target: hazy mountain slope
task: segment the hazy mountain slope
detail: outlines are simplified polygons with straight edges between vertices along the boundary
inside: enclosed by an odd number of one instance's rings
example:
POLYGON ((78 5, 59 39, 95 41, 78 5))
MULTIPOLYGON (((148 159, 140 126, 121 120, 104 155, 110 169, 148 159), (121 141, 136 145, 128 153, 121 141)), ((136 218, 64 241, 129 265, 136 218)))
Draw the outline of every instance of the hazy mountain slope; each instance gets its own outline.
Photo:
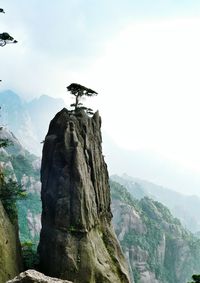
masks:
POLYGON ((40 142, 43 141, 48 130, 48 127, 49 123, 56 113, 62 109, 65 105, 63 100, 50 97, 46 95, 43 95, 38 98, 34 99, 28 103, 26 104, 26 108, 30 116, 32 122, 37 132, 37 136, 40 142))
POLYGON ((200 211, 200 198, 196 196, 189 196, 181 194, 163 187, 137 178, 128 177, 125 173, 122 177, 115 175, 111 176, 111 178, 127 188, 127 190, 131 193, 134 198, 140 199, 145 196, 151 197, 153 199, 158 201, 167 206, 175 217, 179 218, 183 226, 190 230, 190 231, 194 233, 200 231, 200 217, 199 219, 200 211))
POLYGON ((22 143, 26 149, 29 149, 32 153, 34 149, 34 148, 37 144, 37 133, 33 123, 32 122, 29 114, 26 108, 26 104, 22 101, 18 95, 13 92, 8 90, 1 93, 0 94, 1 117, 1 125, 2 125, 6 126, 9 130, 15 134, 22 143))
POLYGON ((5 126, 16 135, 22 145, 28 150, 36 155, 41 156, 41 150, 42 148, 41 143, 44 139, 46 133, 48 129, 49 122, 56 113, 64 107, 64 100, 54 98, 44 95, 40 97, 29 102, 22 100, 19 95, 9 90, 0 93, 1 119, 1 123, 5 126))
MULTIPOLYGON (((107 134, 103 131, 103 149, 110 174, 116 174, 120 175, 125 173, 130 176, 135 177, 152 182, 179 192, 189 194, 195 194, 200 196, 200 175, 198 172, 194 172, 189 169, 184 167, 181 165, 167 159, 162 156, 160 156, 155 152, 147 150, 143 150, 133 151, 122 148, 116 145, 114 141, 111 140, 107 134)), ((134 129, 130 129, 130 131, 134 131, 134 129)))
POLYGON ((35 242, 39 240, 38 239, 40 228, 40 213, 41 209, 40 196, 40 159, 26 151, 16 138, 11 132, 4 128, 0 132, 0 139, 9 139, 12 143, 12 145, 8 147, 0 149, 0 166, 4 168, 5 176, 11 177, 15 180, 17 180, 23 187, 27 192, 27 198, 22 200, 18 201, 19 225, 20 233, 20 237, 22 241, 26 241, 30 239, 35 242))
MULTIPOLYGON (((123 188, 111 185, 112 191, 112 211, 114 215, 113 222, 115 226, 117 236, 120 241, 130 265, 131 270, 134 283, 173 283, 172 278, 178 283, 188 282, 185 280, 200 269, 199 258, 200 254, 199 250, 200 244, 191 234, 184 230, 179 221, 173 218, 169 211, 162 205, 147 198, 143 199, 139 202, 133 199, 129 193, 123 188)), ((30 239, 37 242, 40 229, 40 214, 41 213, 39 171, 40 163, 38 159, 31 155, 22 147, 13 134, 4 129, 1 133, 0 138, 8 138, 13 141, 14 146, 3 149, 0 155, 1 164, 4 164, 13 174, 29 191, 28 199, 21 202, 19 206, 19 215, 21 235, 22 241, 30 239)), ((137 192, 141 192, 139 186, 137 192)))
MULTIPOLYGON (((155 152, 147 151, 132 151, 121 148, 114 143, 104 131, 103 134, 103 150, 110 174, 121 174, 126 173, 132 176, 147 180, 183 193, 188 193, 200 195, 200 175, 162 157, 158 156, 155 152)), ((41 144, 46 134, 49 122, 53 118, 55 114, 65 106, 63 99, 58 99, 43 95, 41 97, 28 102, 23 101, 20 96, 11 91, 5 91, 0 93, 0 106, 2 107, 1 116, 1 120, 18 138, 25 148, 36 155, 41 156, 42 145, 41 144)))
POLYGON ((134 283, 182 283, 187 281, 193 273, 199 272, 200 268, 200 241, 187 231, 183 227, 178 219, 174 218, 168 209, 160 203, 151 199, 146 197, 138 201, 133 198, 124 187, 115 182, 111 182, 112 208, 114 217, 113 221, 116 233, 129 263, 134 283))

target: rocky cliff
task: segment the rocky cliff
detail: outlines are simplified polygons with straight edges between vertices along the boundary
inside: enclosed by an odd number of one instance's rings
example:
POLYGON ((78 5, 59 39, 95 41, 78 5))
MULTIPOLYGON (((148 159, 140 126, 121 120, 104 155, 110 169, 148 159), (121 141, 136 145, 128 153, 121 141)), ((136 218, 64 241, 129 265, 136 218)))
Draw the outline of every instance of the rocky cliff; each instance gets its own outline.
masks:
POLYGON ((39 247, 39 251, 41 264, 41 270, 47 275, 70 280, 76 283, 114 283, 125 283, 129 281, 125 260, 114 232, 111 224, 112 214, 110 208, 110 194, 107 168, 103 158, 101 144, 101 120, 97 111, 92 118, 87 116, 84 111, 74 114, 72 114, 65 108, 57 114, 50 124, 49 130, 44 143, 41 173, 42 189, 42 227, 39 247))
POLYGON ((12 278, 20 272, 22 268, 22 263, 20 251, 20 247, 17 230, 15 226, 12 224, 5 211, 2 205, 1 200, 0 203, 0 282, 3 283, 12 278))
POLYGON ((37 156, 41 156, 42 146, 40 141, 43 141, 48 128, 48 126, 52 116, 56 114, 60 108, 64 106, 64 101, 61 99, 53 98, 46 95, 43 95, 30 101, 25 101, 17 94, 10 90, 0 92, 1 118, 1 124, 6 125, 17 137, 20 142, 28 151, 37 155, 37 156), (48 108, 48 112, 43 110, 48 108))
POLYGON ((140 201, 133 199, 124 187, 112 181, 111 183, 112 201, 113 221, 116 233, 129 263, 133 283, 181 283, 189 281, 191 274, 199 273, 200 267, 200 240, 195 237, 189 232, 185 230, 178 219, 173 217, 168 209, 160 203, 144 196, 140 201))
POLYGON ((198 233, 200 230, 200 217, 199 219, 200 211, 200 197, 196 195, 185 195, 169 189, 141 179, 131 177, 124 173, 122 176, 115 175, 111 176, 111 179, 126 187, 129 192, 134 198, 139 199, 143 198, 145 196, 152 198, 152 199, 160 202, 164 205, 168 207, 174 216, 178 218, 181 222, 184 227, 185 227, 193 233, 198 233))
POLYGON ((4 148, 0 148, 0 165, 3 170, 5 175, 7 179, 11 178, 16 181, 27 191, 27 198, 18 201, 17 205, 18 207, 20 238, 22 242, 29 241, 31 240, 33 243, 37 243, 39 239, 39 235, 41 227, 40 222, 41 205, 40 200, 40 194, 41 184, 39 178, 40 170, 40 166, 41 162, 39 158, 31 154, 23 147, 15 136, 9 130, 5 128, 1 128, 0 133, 0 139, 7 139, 11 142, 10 146, 4 148))

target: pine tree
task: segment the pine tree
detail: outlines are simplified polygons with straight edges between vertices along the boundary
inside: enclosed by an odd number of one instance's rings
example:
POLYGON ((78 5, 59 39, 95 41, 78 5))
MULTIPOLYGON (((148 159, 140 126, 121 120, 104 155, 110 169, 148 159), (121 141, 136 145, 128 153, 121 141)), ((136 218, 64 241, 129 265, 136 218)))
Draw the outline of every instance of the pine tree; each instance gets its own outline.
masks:
MULTIPOLYGON (((6 45, 7 44, 13 43, 17 43, 17 41, 11 36, 6 32, 2 32, 4 33, 0 33, 0 46, 2 47, 6 45)), ((2 8, 0 8, 0 13, 5 13, 4 9, 2 8)))
POLYGON ((93 90, 81 85, 76 83, 71 83, 67 88, 67 89, 71 94, 75 96, 75 103, 74 103, 69 106, 74 107, 73 111, 81 110, 81 109, 86 111, 87 114, 93 114, 93 112, 91 108, 88 108, 84 106, 83 105, 80 101, 83 96, 87 96, 91 97, 97 95, 98 93, 93 90))

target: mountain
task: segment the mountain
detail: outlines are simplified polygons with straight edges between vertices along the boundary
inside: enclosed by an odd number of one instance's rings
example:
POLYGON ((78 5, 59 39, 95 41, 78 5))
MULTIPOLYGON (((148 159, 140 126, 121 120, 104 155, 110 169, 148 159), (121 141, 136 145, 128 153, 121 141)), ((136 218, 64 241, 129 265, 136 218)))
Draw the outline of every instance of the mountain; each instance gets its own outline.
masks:
MULTIPOLYGON (((146 150, 131 151, 120 147, 116 145, 105 131, 103 131, 103 149, 110 174, 116 174, 120 175, 126 173, 131 176, 149 181, 182 193, 186 193, 195 194, 200 196, 199 190, 200 184, 200 173, 192 171, 153 152, 146 150)), ((5 91, 0 93, 1 119, 2 123, 10 129, 17 137, 22 145, 30 152, 38 156, 41 156, 42 147, 41 142, 43 141, 47 131, 49 123, 56 113, 66 105, 62 99, 54 98, 44 95, 31 101, 27 102, 21 99, 19 95, 11 91, 5 91)))
POLYGON ((111 176, 111 179, 117 182, 126 187, 129 192, 135 199, 140 199, 146 196, 152 198, 152 199, 160 202, 168 207, 174 216, 181 220, 182 225, 192 232, 198 234, 200 230, 200 221, 199 217, 200 213, 200 199, 198 196, 194 196, 184 195, 176 192, 167 188, 157 185, 153 183, 136 178, 133 178, 124 173, 122 176, 114 175, 111 176))
POLYGON ((47 132, 48 128, 48 126, 51 120, 59 110, 61 110, 65 105, 64 101, 62 99, 50 97, 46 95, 42 95, 38 98, 34 99, 28 103, 26 104, 26 108, 30 116, 32 122, 37 132, 37 137, 39 142, 43 141, 47 132))
POLYGON ((142 198, 139 200, 134 199, 128 191, 122 186, 116 182, 110 181, 111 188, 113 221, 115 230, 124 252, 129 263, 130 270, 132 277, 132 282, 137 283, 180 283, 187 282, 193 273, 198 273, 200 269, 200 241, 183 227, 178 219, 173 217, 169 210, 162 204, 147 197, 142 198))
POLYGON ((111 224, 112 215, 110 205, 110 194, 107 168, 102 154, 101 143, 101 119, 97 111, 91 118, 82 110, 76 110, 73 114, 64 107, 54 118, 51 122, 44 143, 42 160, 41 175, 42 188, 41 192, 42 202, 42 228, 40 236, 39 250, 41 271, 49 276, 56 277, 73 281, 77 283, 87 282, 94 283, 100 282, 109 283, 126 283, 130 282, 127 268, 124 257, 111 224))
POLYGON ((46 132, 47 132, 49 123, 52 118, 59 110, 63 108, 65 102, 61 99, 58 99, 43 95, 38 98, 31 101, 27 102, 21 99, 19 95, 9 90, 0 93, 1 119, 1 123, 5 126, 12 132, 13 132, 23 146, 30 152, 39 156, 41 156, 41 151, 42 147, 41 143, 44 139, 46 132))
POLYGON ((4 148, 0 148, 0 165, 3 170, 6 177, 17 181, 27 192, 27 199, 19 200, 17 204, 18 208, 18 216, 20 234, 20 238, 22 242, 29 241, 33 241, 33 243, 37 243, 39 238, 39 233, 41 228, 40 219, 41 208, 40 195, 41 184, 40 183, 40 166, 41 162, 39 158, 30 153, 24 148, 13 134, 13 133, 5 128, 1 128, 0 133, 0 139, 7 139, 11 142, 10 146, 4 148))
POLYGON ((137 178, 148 181, 181 193, 184 194, 196 195, 200 196, 200 173, 187 168, 180 164, 166 158, 160 155, 153 151, 149 150, 128 150, 117 145, 115 143, 109 136, 107 133, 103 132, 103 147, 105 155, 105 159, 108 165, 110 175, 116 174, 121 175, 125 173, 132 177, 137 178))
MULTIPOLYGON (((110 200, 107 188, 107 170, 101 154, 101 136, 97 130, 101 123, 96 116, 92 119, 84 116, 77 117, 77 120, 69 117, 66 110, 62 110, 50 124, 49 131, 44 143, 44 152, 42 169, 43 191, 42 198, 45 209, 43 216, 43 224, 46 230, 42 237, 46 247, 40 245, 40 249, 49 260, 51 253, 51 271, 55 265, 56 273, 61 265, 60 261, 66 259, 69 266, 74 266, 75 270, 83 268, 85 271, 85 265, 89 260, 93 270, 104 269, 104 265, 107 255, 106 250, 100 245, 103 238, 105 247, 109 249, 108 253, 113 256, 117 251, 117 258, 122 263, 121 269, 124 265, 117 242, 115 242, 112 230, 108 230, 111 216, 109 206, 110 200), (91 249, 96 248, 90 260, 89 243, 93 243, 91 249), (96 268, 92 259, 95 253, 97 257, 94 263, 101 266, 96 268), (63 251, 63 246, 70 256, 68 260, 63 251), (85 261, 84 254, 88 255, 85 261), (99 230, 101 237, 98 236, 99 230), (70 194, 66 193, 70 190, 70 194)), ((160 186, 155 190, 153 184, 123 176, 128 188, 137 198, 133 198, 127 190, 116 182, 111 181, 111 190, 113 221, 116 234, 129 264, 129 268, 131 275, 131 282, 136 283, 178 283, 187 282, 193 273, 197 273, 200 268, 200 241, 184 228, 178 219, 174 218, 167 208, 160 203, 147 197, 147 188, 149 188, 148 196, 152 196, 154 192, 162 197, 162 192, 160 186)), ((0 133, 0 138, 11 140, 13 144, 7 148, 0 150, 0 164, 28 190, 28 198, 18 203, 21 240, 37 243, 40 230, 40 214, 41 210, 39 173, 41 160, 26 151, 13 134, 3 127, 0 133)), ((179 195, 170 190, 163 195, 173 194, 174 199, 179 195)), ((106 282, 102 277, 98 274, 97 278, 101 278, 100 282, 106 282)), ((118 282, 114 278, 110 274, 111 282, 118 282)), ((109 275, 114 267, 109 268, 109 275)), ((115 265, 117 260, 113 258, 115 265)), ((120 182, 120 177, 116 177, 120 182)))

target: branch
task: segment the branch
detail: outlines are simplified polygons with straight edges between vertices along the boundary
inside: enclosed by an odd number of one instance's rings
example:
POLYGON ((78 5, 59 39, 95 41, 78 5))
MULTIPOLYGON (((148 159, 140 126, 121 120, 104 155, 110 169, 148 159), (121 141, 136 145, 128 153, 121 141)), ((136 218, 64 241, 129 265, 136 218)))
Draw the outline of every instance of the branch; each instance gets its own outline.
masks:
POLYGON ((0 36, 0 46, 2 47, 6 45, 6 44, 17 43, 17 40, 16 40, 11 36, 7 33, 5 32, 3 33, 1 33, 0 36))

